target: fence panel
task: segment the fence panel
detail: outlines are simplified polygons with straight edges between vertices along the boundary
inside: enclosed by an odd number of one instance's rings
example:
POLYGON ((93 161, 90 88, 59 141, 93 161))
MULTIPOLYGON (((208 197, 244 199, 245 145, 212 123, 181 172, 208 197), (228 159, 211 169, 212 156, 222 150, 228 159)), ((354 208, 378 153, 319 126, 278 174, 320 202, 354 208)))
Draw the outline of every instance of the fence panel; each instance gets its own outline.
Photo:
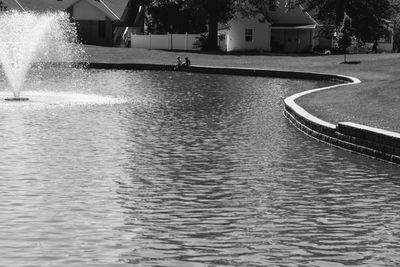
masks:
POLYGON ((149 49, 150 40, 149 35, 136 35, 132 34, 131 37, 131 47, 134 48, 142 48, 149 49))
POLYGON ((197 40, 197 38, 201 35, 197 34, 166 34, 161 35, 155 34, 151 34, 147 35, 131 35, 131 47, 134 48, 158 49, 169 50, 199 50, 199 48, 195 48, 194 44, 197 40))
POLYGON ((184 34, 171 34, 171 41, 172 45, 171 49, 174 50, 187 50, 186 35, 184 34))
POLYGON ((149 48, 150 49, 170 49, 170 35, 160 35, 152 34, 150 35, 149 35, 151 39, 151 44, 149 48))

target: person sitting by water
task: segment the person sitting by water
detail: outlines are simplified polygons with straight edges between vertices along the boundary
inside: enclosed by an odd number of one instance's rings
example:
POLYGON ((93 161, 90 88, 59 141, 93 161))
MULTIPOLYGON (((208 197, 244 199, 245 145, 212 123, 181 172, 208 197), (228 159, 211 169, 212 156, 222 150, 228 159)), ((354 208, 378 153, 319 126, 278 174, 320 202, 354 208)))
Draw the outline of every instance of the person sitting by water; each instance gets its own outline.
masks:
POLYGON ((189 70, 190 70, 191 62, 188 57, 185 57, 185 62, 183 64, 184 69, 189 70))
POLYGON ((179 56, 177 58, 177 62, 174 68, 174 70, 178 70, 181 69, 182 65, 182 62, 179 56))

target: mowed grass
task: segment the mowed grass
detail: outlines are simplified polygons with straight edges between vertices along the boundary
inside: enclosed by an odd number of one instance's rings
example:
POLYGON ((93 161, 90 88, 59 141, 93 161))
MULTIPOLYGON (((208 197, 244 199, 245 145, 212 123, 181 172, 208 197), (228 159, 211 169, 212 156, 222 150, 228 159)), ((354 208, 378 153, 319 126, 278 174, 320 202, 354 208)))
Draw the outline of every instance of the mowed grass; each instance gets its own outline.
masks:
POLYGON ((361 84, 342 87, 336 89, 315 93, 298 99, 298 104, 314 115, 324 120, 334 123, 345 121, 349 121, 396 132, 400 132, 400 123, 399 119, 400 109, 400 54, 361 54, 348 56, 348 61, 359 61, 361 64, 340 64, 343 60, 343 55, 288 55, 252 53, 234 54, 190 52, 184 51, 167 51, 125 48, 116 48, 92 46, 86 46, 86 50, 89 56, 89 61, 94 62, 128 63, 175 64, 176 56, 189 57, 193 65, 201 65, 225 67, 240 67, 261 68, 277 70, 307 71, 347 75, 359 78, 362 82, 361 84))

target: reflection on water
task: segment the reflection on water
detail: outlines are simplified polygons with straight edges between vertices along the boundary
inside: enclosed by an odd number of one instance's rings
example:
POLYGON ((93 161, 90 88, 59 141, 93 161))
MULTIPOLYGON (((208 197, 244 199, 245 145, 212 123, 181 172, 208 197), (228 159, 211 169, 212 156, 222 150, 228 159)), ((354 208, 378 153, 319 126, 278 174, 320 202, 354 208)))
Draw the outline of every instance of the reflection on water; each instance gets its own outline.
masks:
MULTIPOLYGON (((1 143, 0 166, 0 262, 5 266, 275 266, 396 266, 400 261, 399 245, 400 199, 399 167, 338 150, 303 136, 282 117, 282 99, 292 93, 318 86, 318 82, 161 72, 92 71, 89 80, 82 81, 82 93, 113 96, 128 102, 103 105, 80 105, 33 110, 2 109, 0 124, 1 143)), ((66 82, 57 91, 71 91, 66 82)))

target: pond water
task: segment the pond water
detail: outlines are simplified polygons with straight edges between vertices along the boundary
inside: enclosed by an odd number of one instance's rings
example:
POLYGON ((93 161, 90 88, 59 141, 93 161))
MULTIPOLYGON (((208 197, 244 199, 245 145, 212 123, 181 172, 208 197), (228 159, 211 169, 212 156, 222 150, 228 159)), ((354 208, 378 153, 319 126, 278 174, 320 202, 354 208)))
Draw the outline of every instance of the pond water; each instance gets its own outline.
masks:
POLYGON ((27 88, 31 103, 0 103, 0 151, 0 265, 5 266, 395 266, 400 264, 400 167, 336 149, 304 136, 284 118, 282 100, 288 95, 327 84, 319 82, 171 72, 148 72, 92 70, 85 78, 63 79, 59 77, 37 81, 27 88))

